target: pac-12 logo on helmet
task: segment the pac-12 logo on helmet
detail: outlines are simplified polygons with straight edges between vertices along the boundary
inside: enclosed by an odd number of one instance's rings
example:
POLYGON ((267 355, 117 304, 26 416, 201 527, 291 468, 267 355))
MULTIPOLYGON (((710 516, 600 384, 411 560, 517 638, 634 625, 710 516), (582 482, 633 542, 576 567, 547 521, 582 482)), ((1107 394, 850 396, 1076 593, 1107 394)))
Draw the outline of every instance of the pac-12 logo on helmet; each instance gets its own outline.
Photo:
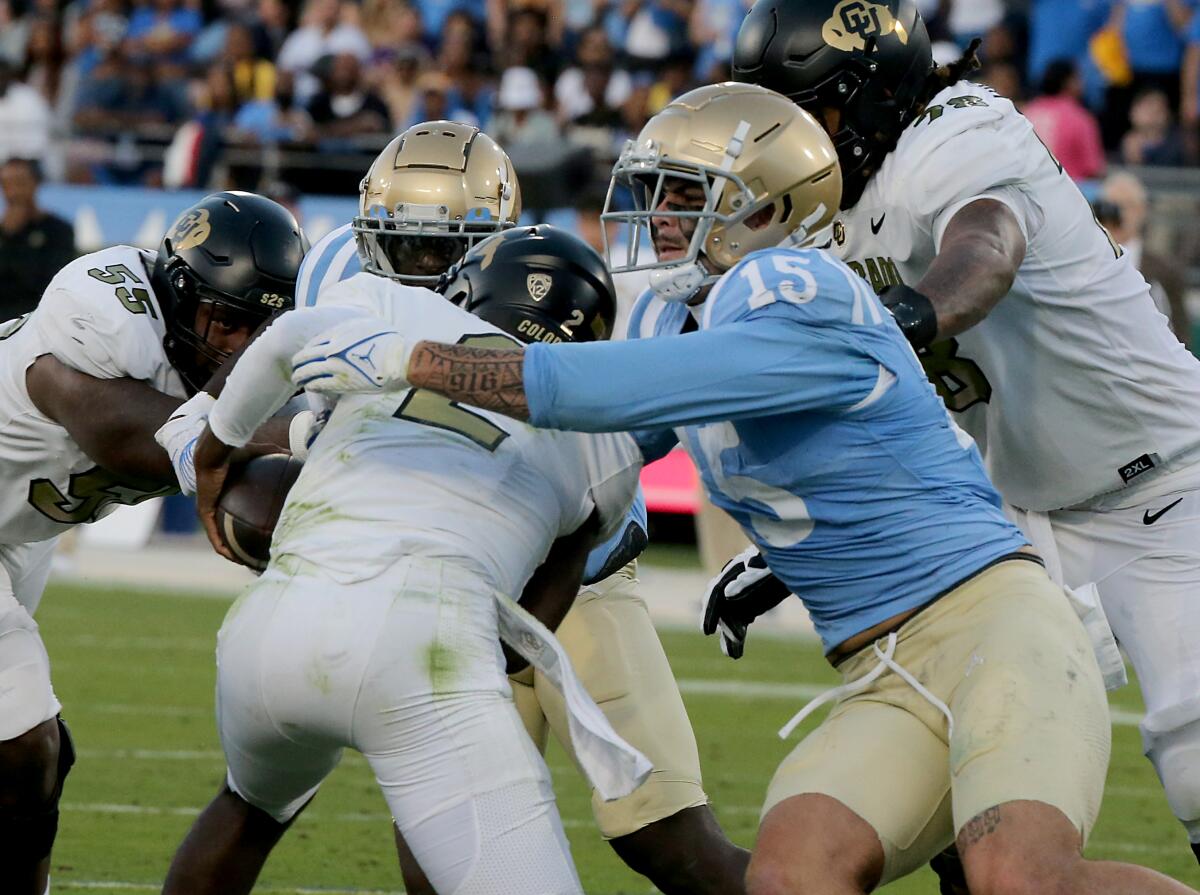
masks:
POLYGON ((473 248, 451 272, 441 290, 448 300, 524 342, 583 342, 607 339, 611 333, 616 307, 615 292, 610 275, 600 255, 578 237, 547 224, 506 230, 473 248), (526 283, 523 292, 513 284, 526 283))

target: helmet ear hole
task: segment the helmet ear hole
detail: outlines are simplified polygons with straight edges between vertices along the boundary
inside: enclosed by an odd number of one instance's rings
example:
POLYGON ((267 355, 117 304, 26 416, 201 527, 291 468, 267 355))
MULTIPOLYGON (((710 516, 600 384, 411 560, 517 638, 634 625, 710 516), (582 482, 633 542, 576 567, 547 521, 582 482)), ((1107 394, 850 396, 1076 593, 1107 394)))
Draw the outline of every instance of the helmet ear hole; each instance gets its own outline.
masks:
POLYGON ((776 208, 776 202, 763 207, 751 214, 745 219, 744 223, 747 228, 752 231, 760 230, 771 225, 775 218, 776 208))

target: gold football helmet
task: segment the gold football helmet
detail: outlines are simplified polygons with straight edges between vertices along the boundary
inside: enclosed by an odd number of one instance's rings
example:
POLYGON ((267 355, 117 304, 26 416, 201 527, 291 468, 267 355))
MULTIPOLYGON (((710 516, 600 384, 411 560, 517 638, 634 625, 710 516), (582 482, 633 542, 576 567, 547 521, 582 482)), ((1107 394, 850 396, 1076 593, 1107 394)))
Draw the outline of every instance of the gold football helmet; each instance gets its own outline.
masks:
POLYGON ((804 244, 830 224, 840 204, 841 174, 833 144, 819 122, 784 96, 756 85, 729 82, 697 88, 674 100, 648 122, 636 140, 628 143, 614 167, 603 220, 624 224, 626 245, 616 253, 606 240, 606 252, 612 273, 649 269, 652 289, 665 300, 686 301, 752 251, 777 245, 791 236, 791 244, 804 244), (686 235, 689 218, 695 224, 685 256, 660 262, 642 242, 653 237, 654 220, 675 218, 686 235), (703 188, 704 207, 684 208, 663 201, 668 188, 689 187, 694 183, 703 188), (633 211, 613 210, 617 187, 627 187, 633 196, 633 211))
POLYGON ((431 121, 414 125, 392 140, 376 159, 360 185, 360 210, 352 225, 365 271, 414 285, 433 285, 477 241, 516 224, 521 212, 520 189, 509 157, 493 140, 475 127, 451 121, 431 121))

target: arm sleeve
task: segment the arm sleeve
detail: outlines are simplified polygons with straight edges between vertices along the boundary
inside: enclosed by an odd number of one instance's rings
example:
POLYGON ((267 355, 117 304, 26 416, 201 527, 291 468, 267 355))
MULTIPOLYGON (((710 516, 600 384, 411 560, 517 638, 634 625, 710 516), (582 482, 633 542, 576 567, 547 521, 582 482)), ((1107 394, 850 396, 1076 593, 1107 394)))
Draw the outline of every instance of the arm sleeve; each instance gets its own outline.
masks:
POLYGON ((855 405, 870 393, 879 376, 879 362, 855 348, 834 329, 808 326, 786 317, 761 312, 756 316, 708 331, 647 340, 556 345, 534 344, 526 348, 523 373, 531 421, 535 426, 582 431, 622 431, 691 425, 812 410, 839 411, 855 405))
POLYGON ((247 443, 259 426, 284 405, 296 390, 291 381, 292 356, 312 338, 331 327, 363 312, 356 309, 333 307, 300 309, 283 314, 247 349, 230 375, 220 397, 210 411, 208 423, 215 436, 227 445, 239 447, 247 443))

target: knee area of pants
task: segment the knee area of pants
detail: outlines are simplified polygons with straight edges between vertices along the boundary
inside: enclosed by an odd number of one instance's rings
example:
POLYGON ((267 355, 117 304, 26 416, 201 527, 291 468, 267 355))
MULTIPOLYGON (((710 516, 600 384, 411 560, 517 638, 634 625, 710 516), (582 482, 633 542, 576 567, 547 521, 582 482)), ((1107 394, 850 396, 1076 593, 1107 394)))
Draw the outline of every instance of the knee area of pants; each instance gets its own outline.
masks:
POLYGON ((1155 713, 1144 721, 1142 730, 1145 753, 1153 764, 1163 785, 1172 812, 1187 827, 1192 842, 1200 840, 1200 720, 1180 724, 1176 726, 1165 726, 1173 719, 1161 717, 1163 713, 1155 713))

